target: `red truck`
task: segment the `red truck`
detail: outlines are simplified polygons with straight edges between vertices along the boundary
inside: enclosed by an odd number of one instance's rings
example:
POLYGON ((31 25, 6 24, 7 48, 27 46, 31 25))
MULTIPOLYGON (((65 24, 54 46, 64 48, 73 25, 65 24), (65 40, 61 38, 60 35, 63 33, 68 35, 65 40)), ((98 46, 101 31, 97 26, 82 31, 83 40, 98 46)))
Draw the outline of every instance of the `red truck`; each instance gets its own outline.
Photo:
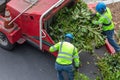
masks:
MULTIPOLYGON (((5 11, 5 15, 4 16, 0 16, 0 47, 1 47, 7 50, 10 50, 14 48, 16 43, 22 44, 26 41, 28 41, 39 48, 40 50, 44 51, 49 51, 49 47, 54 44, 54 41, 51 37, 47 31, 47 30, 51 23, 52 24, 54 16, 60 9, 72 3, 74 3, 75 0, 18 0, 10 0, 6 5, 5 11)), ((52 55, 57 56, 57 52, 52 55)))

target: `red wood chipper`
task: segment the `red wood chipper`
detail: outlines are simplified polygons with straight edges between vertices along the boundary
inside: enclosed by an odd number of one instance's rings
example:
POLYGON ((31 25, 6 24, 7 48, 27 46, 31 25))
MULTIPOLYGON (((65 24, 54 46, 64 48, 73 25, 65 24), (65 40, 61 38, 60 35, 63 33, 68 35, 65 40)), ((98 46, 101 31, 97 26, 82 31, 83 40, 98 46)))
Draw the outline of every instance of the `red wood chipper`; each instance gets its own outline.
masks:
MULTIPOLYGON (((62 8, 70 4, 75 2, 72 2, 77 0, 18 0, 10 0, 6 5, 5 12, 5 16, 0 16, 0 46, 5 49, 8 50, 14 49, 13 48, 16 43, 22 44, 26 41, 28 41, 33 44, 39 48, 44 51, 44 50, 48 51, 50 46, 54 44, 54 42, 47 32, 47 29, 51 23, 53 19, 53 16, 62 8)), ((52 55, 57 56, 57 52, 52 55)))

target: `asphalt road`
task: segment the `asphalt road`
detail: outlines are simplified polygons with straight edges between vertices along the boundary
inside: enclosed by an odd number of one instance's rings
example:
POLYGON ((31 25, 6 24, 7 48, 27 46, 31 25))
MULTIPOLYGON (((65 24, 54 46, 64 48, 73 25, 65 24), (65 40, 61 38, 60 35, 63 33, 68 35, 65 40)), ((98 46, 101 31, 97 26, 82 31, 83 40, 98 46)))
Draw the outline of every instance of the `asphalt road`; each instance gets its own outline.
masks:
POLYGON ((54 70, 54 66, 55 58, 54 57, 47 53, 43 53, 37 49, 26 43, 22 45, 17 45, 13 51, 9 51, 3 50, 4 49, 0 48, 0 80, 57 80, 56 73, 55 68, 54 70))
MULTIPOLYGON (((54 68, 55 57, 48 53, 44 53, 27 43, 25 43, 21 45, 17 45, 13 51, 7 51, 1 48, 0 49, 0 80, 57 80, 56 70, 54 68)), ((94 56, 89 53, 83 52, 85 53, 80 53, 80 58, 82 65, 82 67, 78 70, 82 73, 86 75, 92 79, 93 79, 98 75, 99 75, 98 69, 95 64, 94 62, 96 61, 94 56)), ((105 49, 104 47, 98 50, 95 50, 97 54, 102 55, 104 53, 105 49)), ((67 79, 66 75, 65 76, 67 79)))

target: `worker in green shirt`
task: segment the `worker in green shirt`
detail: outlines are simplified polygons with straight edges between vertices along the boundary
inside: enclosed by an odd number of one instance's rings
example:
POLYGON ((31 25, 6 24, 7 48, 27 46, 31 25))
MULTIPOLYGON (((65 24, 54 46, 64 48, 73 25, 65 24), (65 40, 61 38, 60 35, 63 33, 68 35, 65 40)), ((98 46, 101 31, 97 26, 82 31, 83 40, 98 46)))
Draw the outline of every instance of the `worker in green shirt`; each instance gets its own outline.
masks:
POLYGON ((96 9, 97 13, 93 15, 95 15, 99 17, 99 20, 97 21, 93 20, 92 23, 95 24, 102 25, 102 27, 103 33, 102 31, 103 35, 105 35, 107 37, 108 41, 115 50, 117 52, 115 53, 120 52, 120 47, 113 38, 114 34, 114 24, 112 20, 112 15, 110 10, 107 6, 106 8, 106 4, 102 2, 100 2, 96 5, 96 9))
POLYGON ((61 42, 59 42, 54 45, 50 47, 49 51, 52 52, 58 51, 58 55, 56 59, 55 68, 56 69, 58 74, 57 73, 58 79, 59 80, 64 80, 64 78, 62 72, 65 71, 68 75, 69 80, 73 80, 74 78, 74 68, 72 64, 74 60, 75 65, 74 63, 75 67, 75 69, 78 69, 80 63, 77 49, 73 44, 71 44, 72 39, 73 41, 73 35, 70 33, 69 33, 65 35, 65 40, 61 42))

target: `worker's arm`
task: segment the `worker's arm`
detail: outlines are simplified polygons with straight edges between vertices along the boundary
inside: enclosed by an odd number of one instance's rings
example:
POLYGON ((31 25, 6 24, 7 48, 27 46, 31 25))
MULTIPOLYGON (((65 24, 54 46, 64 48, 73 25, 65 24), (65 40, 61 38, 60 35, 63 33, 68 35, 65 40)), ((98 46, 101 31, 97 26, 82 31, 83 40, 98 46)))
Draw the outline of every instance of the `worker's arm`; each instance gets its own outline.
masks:
POLYGON ((74 59, 75 67, 79 67, 80 66, 80 62, 78 52, 77 48, 75 48, 73 58, 74 56, 74 59))
POLYGON ((58 50, 59 50, 60 42, 57 43, 49 48, 50 53, 51 52, 54 52, 58 50))
POLYGON ((99 14, 96 15, 100 16, 99 20, 98 21, 94 20, 93 19, 92 23, 97 25, 105 23, 104 22, 105 18, 104 17, 99 15, 99 14))

